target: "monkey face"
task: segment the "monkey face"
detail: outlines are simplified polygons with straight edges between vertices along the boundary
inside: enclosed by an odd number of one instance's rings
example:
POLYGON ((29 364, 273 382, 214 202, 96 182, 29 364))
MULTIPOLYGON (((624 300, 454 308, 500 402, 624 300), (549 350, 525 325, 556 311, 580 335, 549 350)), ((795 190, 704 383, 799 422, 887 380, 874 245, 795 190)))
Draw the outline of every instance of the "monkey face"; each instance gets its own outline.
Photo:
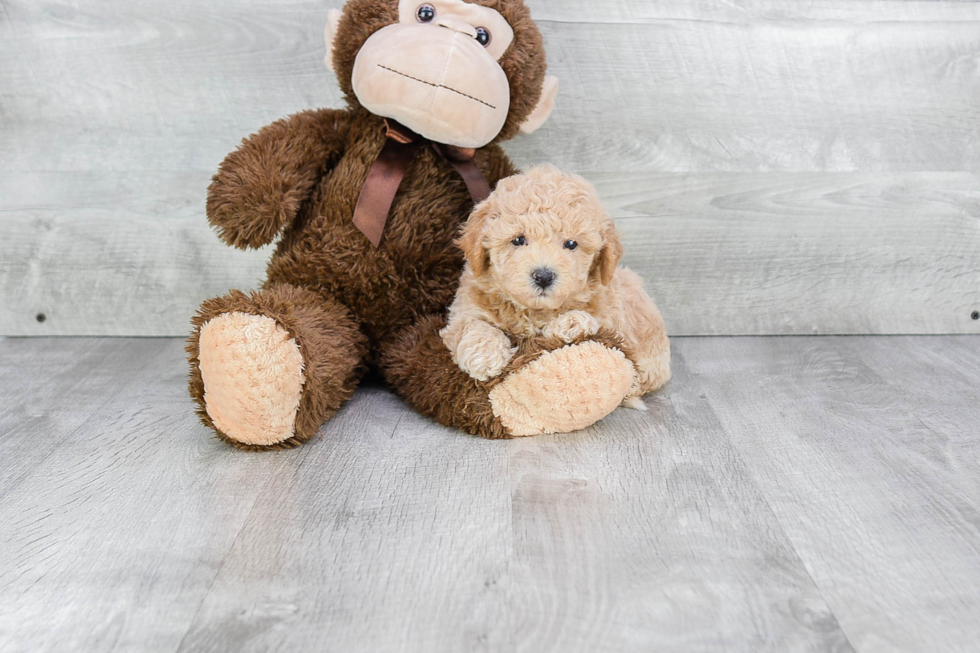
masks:
POLYGON ((522 0, 347 0, 343 11, 332 9, 325 33, 327 48, 326 64, 333 70, 349 104, 395 120, 436 142, 463 147, 476 147, 513 138, 518 132, 532 133, 546 121, 552 111, 558 89, 558 79, 546 75, 546 63, 541 34, 522 0))
POLYGON ((508 22, 494 9, 457 0, 401 0, 398 7, 399 21, 371 34, 357 55, 352 75, 352 87, 360 103, 372 113, 396 120, 430 140, 455 146, 479 148, 492 141, 501 132, 510 110, 510 84, 499 62, 515 35, 508 22))

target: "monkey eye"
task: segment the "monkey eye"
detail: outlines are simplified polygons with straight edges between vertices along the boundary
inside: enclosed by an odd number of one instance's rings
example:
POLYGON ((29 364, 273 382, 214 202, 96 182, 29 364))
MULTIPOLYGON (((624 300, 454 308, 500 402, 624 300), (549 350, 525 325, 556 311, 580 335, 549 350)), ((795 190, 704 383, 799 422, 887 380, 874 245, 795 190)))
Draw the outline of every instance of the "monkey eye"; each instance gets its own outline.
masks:
POLYGON ((573 251, 577 249, 578 248, 578 244, 576 241, 572 240, 567 240, 564 244, 564 248, 573 251))
POLYGON ((477 27, 476 30, 476 39, 482 46, 487 47, 491 41, 492 36, 489 30, 483 27, 477 27))
POLYGON ((418 21, 422 23, 428 23, 433 21, 436 15, 436 9, 430 4, 423 4, 418 7, 416 14, 418 21))
POLYGON ((520 236, 511 241, 515 247, 521 247, 526 245, 527 243, 525 236, 520 236))

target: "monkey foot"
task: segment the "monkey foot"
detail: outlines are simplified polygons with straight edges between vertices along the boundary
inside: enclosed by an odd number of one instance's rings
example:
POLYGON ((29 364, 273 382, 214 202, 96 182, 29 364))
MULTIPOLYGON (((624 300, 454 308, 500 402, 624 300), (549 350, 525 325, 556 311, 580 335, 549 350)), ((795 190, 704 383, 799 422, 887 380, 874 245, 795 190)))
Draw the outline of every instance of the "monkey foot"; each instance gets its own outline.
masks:
POLYGON ((208 321, 200 331, 200 369, 204 384, 204 403, 208 415, 222 436, 234 442, 251 446, 272 446, 295 436, 296 418, 304 382, 302 354, 296 342, 283 327, 270 317, 233 312, 223 314, 208 321))
POLYGON ((587 341, 542 354, 537 359, 511 374, 490 391, 489 397, 493 412, 511 436, 521 437, 581 430, 604 418, 619 406, 635 387, 636 377, 634 365, 620 350, 607 347, 596 341, 587 341))

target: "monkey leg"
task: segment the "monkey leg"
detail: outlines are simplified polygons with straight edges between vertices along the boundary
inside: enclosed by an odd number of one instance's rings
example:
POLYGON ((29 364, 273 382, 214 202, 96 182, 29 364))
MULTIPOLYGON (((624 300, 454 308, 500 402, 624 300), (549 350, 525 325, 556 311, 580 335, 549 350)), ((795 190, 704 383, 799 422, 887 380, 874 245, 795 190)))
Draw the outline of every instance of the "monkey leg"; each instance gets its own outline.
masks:
POLYGON ((310 290, 283 284, 248 294, 238 291, 205 302, 192 321, 194 328, 187 345, 190 367, 189 392, 198 405, 197 412, 203 423, 216 431, 219 437, 235 447, 249 450, 288 449, 306 443, 354 392, 366 350, 366 340, 347 308, 310 290))
POLYGON ((559 340, 533 339, 521 343, 519 351, 502 375, 487 382, 476 381, 457 367, 438 334, 446 319, 440 316, 431 316, 404 330, 383 353, 381 364, 385 377, 394 390, 419 412, 440 422, 486 438, 499 439, 574 431, 588 427, 615 410, 635 388, 637 379, 633 363, 624 352, 621 338, 607 331, 567 344, 559 340))

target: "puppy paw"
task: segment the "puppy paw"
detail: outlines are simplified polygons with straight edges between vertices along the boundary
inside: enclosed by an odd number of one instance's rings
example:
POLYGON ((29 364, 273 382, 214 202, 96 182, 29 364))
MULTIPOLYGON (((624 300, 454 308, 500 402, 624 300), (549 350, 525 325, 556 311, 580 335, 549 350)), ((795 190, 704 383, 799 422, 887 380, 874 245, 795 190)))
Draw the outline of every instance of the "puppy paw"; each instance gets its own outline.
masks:
POLYGON ((596 335, 600 326, 598 320, 587 312, 579 310, 575 310, 564 313, 553 320, 546 326, 542 333, 547 338, 557 337, 566 342, 571 342, 580 337, 596 335))
POLYGON ((503 332, 492 325, 480 323, 479 326, 469 328, 463 335, 458 344, 455 359, 459 368, 477 381, 486 381, 500 375, 517 352, 517 348, 512 346, 509 337, 503 332))

